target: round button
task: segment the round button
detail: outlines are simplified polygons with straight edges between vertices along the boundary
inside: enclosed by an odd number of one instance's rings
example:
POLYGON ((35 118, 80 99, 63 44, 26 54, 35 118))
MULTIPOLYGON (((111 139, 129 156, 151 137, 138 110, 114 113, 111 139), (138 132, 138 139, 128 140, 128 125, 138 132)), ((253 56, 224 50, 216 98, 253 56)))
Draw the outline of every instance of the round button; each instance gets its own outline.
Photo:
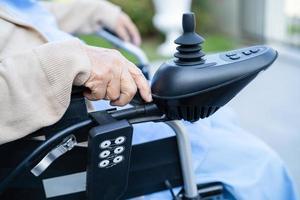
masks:
POLYGON ((245 55, 251 55, 253 53, 250 51, 243 51, 242 53, 245 55))
POLYGON ((123 156, 118 156, 114 158, 113 161, 113 162, 117 164, 118 163, 122 162, 124 158, 123 156))
POLYGON ((103 148, 107 148, 111 145, 111 141, 107 140, 106 140, 102 142, 101 141, 100 148, 105 149, 103 148))
POLYGON ((241 57, 239 56, 231 56, 230 59, 233 60, 237 60, 241 57))
POLYGON ((237 55, 238 54, 234 52, 230 52, 225 55, 228 57, 229 57, 237 55))
POLYGON ((108 160, 104 160, 100 162, 99 165, 100 168, 103 168, 109 165, 110 161, 108 160))
POLYGON ((256 53, 261 49, 257 48, 253 48, 255 49, 251 49, 250 52, 255 53, 256 53))
POLYGON ((115 144, 120 144, 124 143, 126 138, 123 136, 121 136, 115 139, 115 144))
POLYGON ((109 156, 110 155, 110 151, 108 150, 104 150, 106 151, 102 151, 99 156, 101 158, 105 158, 109 156))
POLYGON ((117 154, 119 154, 123 152, 125 148, 123 146, 119 146, 121 147, 116 147, 118 148, 114 149, 114 153, 117 154))

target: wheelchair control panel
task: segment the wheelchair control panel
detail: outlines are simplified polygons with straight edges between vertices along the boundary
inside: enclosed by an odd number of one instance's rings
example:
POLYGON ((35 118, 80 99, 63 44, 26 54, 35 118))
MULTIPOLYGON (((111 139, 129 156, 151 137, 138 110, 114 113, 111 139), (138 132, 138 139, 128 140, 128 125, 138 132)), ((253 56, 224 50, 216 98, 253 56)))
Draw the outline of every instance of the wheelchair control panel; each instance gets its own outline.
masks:
POLYGON ((91 129, 88 142, 88 154, 89 156, 87 172, 87 192, 91 200, 98 200, 100 196, 104 196, 103 199, 119 199, 126 191, 127 184, 128 180, 130 160, 132 134, 133 134, 132 126, 126 120, 122 120, 102 125, 91 129), (101 187, 94 183, 101 183, 101 187))
POLYGON ((251 81, 256 77, 258 73, 268 68, 274 62, 277 57, 277 52, 271 48, 266 46, 254 46, 216 54, 206 55, 202 50, 203 38, 195 32, 194 16, 191 14, 183 14, 183 34, 174 41, 178 44, 177 51, 174 55, 176 58, 163 63, 154 75, 151 86, 154 100, 159 109, 163 111, 169 119, 182 119, 190 121, 196 121, 202 118, 208 117, 217 111, 221 107, 227 103, 242 89, 251 81))

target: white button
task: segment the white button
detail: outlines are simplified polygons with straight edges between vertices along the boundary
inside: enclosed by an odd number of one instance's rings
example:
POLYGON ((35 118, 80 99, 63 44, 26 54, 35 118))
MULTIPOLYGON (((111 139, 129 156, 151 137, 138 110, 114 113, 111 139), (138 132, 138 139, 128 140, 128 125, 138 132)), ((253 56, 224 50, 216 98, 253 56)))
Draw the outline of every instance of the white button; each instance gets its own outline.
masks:
POLYGON ((107 165, 111 162, 108 160, 104 160, 100 162, 99 165, 100 168, 105 168, 103 167, 109 166, 107 165))
POLYGON ((115 144, 120 144, 124 143, 126 138, 123 136, 121 136, 115 139, 115 144))
POLYGON ((118 147, 114 150, 115 155, 116 154, 119 154, 123 152, 125 148, 122 146, 118 147))
POLYGON ((122 156, 118 156, 114 158, 113 161, 115 163, 119 163, 123 161, 124 157, 122 156))
POLYGON ((102 151, 99 156, 101 158, 105 158, 109 156, 110 155, 110 151, 108 150, 104 150, 106 151, 102 151))
POLYGON ((103 148, 107 148, 111 145, 111 141, 107 140, 103 141, 100 145, 100 148, 105 149, 103 148))

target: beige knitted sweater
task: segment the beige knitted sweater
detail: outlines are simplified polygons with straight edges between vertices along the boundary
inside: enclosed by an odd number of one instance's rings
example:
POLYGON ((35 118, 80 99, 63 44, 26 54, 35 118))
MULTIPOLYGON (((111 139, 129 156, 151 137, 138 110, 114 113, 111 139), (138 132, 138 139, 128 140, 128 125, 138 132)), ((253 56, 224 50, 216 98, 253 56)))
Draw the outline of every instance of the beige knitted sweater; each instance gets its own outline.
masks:
MULTIPOLYGON (((29 25, 21 21, 15 16, 4 8, 0 8, 0 144, 8 142, 22 137, 38 129, 52 124, 60 119, 68 107, 72 85, 81 85, 88 79, 91 66, 89 58, 81 47, 82 43, 77 39, 72 39, 61 42, 48 42, 40 32, 29 25)), ((108 2, 99 0, 77 0, 66 3, 44 3, 55 16, 61 29, 67 32, 72 33, 78 32, 91 33, 99 28, 99 24, 114 28, 118 16, 120 12, 120 8, 108 2)))

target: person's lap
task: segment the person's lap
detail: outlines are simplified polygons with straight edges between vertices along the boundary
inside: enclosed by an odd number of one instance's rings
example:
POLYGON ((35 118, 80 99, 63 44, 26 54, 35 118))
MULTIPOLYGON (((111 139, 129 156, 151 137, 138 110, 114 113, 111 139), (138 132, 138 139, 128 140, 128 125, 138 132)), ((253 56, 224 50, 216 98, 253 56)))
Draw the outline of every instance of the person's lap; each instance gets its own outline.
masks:
MULTIPOLYGON (((233 111, 229 108, 225 107, 208 119, 200 120, 195 123, 184 122, 185 125, 190 135, 191 140, 194 166, 198 183, 206 183, 216 181, 224 183, 226 189, 234 195, 238 199, 268 199, 277 200, 287 199, 292 200, 297 199, 293 184, 284 165, 276 153, 260 140, 253 135, 248 133, 239 126, 238 121, 233 111)), ((134 125, 134 131, 133 142, 134 144, 146 142, 163 138, 174 135, 171 129, 164 123, 149 123, 140 124, 134 125)), ((171 196, 169 192, 165 191, 145 196, 143 199, 166 199, 171 196)), ((103 103, 100 104, 96 103, 97 108, 103 109, 103 103)))

